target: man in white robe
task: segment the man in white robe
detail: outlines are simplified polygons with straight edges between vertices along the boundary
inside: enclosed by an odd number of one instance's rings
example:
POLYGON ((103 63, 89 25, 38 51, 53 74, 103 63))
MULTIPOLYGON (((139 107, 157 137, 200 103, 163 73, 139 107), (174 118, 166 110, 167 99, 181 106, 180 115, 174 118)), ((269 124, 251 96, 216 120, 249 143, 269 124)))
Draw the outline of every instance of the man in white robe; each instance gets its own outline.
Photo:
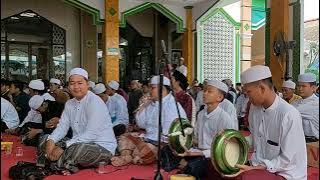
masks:
POLYGON ((229 100, 225 99, 220 103, 219 104, 220 108, 223 110, 231 117, 232 121, 232 128, 236 130, 239 130, 239 122, 237 116, 237 112, 235 107, 234 104, 232 104, 229 100))
POLYGON ((316 78, 314 74, 308 73, 304 73, 306 74, 300 74, 298 78, 298 84, 297 88, 298 94, 303 98, 293 103, 293 106, 301 113, 304 132, 307 142, 319 141, 319 97, 317 97, 314 93, 314 92, 316 88, 316 78))
MULTIPOLYGON (((146 164, 150 163, 156 159, 156 147, 158 140, 158 132, 159 128, 158 124, 159 112, 159 98, 158 93, 159 89, 159 76, 154 76, 151 80, 151 96, 152 102, 145 107, 139 110, 136 114, 136 123, 139 128, 145 129, 145 134, 140 135, 139 137, 134 134, 127 133, 119 137, 119 142, 118 151, 120 152, 120 156, 114 157, 112 159, 112 164, 115 166, 121 166, 132 162, 136 164, 146 164)), ((163 77, 162 105, 162 134, 165 136, 162 136, 162 142, 167 142, 167 137, 171 124, 174 120, 178 118, 177 110, 174 98, 170 91, 170 81, 167 77, 163 77)), ((181 118, 187 118, 186 113, 182 107, 178 102, 178 106, 181 118)))
MULTIPOLYGON (((179 156, 188 157, 194 157, 198 158, 198 161, 202 161, 201 166, 202 171, 198 171, 184 172, 186 173, 190 173, 198 178, 203 178, 205 175, 204 171, 207 167, 208 158, 210 158, 210 154, 211 146, 213 139, 218 133, 225 129, 235 129, 233 118, 226 112, 222 109, 220 105, 228 91, 227 85, 220 81, 216 80, 208 80, 207 85, 204 89, 204 95, 203 99, 205 104, 205 108, 198 113, 198 119, 196 123, 195 132, 195 136, 197 143, 197 150, 192 150, 186 151, 179 156), (206 159, 202 158, 204 156, 206 159)), ((193 158, 186 158, 189 164, 196 160, 193 158)))
POLYGON ((120 103, 117 103, 116 99, 111 98, 116 96, 115 95, 113 96, 112 97, 107 94, 107 90, 104 84, 100 83, 99 83, 95 85, 95 87, 91 90, 104 101, 108 109, 113 125, 113 129, 116 137, 126 132, 127 120, 128 112, 127 111, 125 107, 123 106, 126 102, 124 98, 123 97, 119 95, 121 100, 120 99, 120 103), (125 121, 123 124, 122 121, 125 120, 125 121), (121 102, 123 105, 120 105, 121 102))
POLYGON ((13 129, 17 127, 18 127, 19 123, 19 119, 18 114, 16 110, 12 104, 8 101, 5 99, 1 97, 1 132, 4 132, 8 130, 9 129, 13 129))
POLYGON ((257 65, 248 69, 241 74, 241 82, 252 104, 249 113, 249 129, 251 134, 247 139, 250 145, 253 147, 254 153, 252 154, 251 165, 236 165, 236 167, 240 168, 240 171, 230 177, 237 177, 237 179, 271 179, 269 180, 278 179, 307 179, 307 157, 305 141, 302 125, 302 119, 300 114, 295 108, 280 97, 274 92, 271 77, 271 72, 268 66, 257 65))
POLYGON ((117 144, 114 133, 113 134, 111 119, 107 108, 101 99, 89 90, 88 73, 83 69, 79 68, 75 68, 70 71, 68 79, 69 79, 69 89, 74 98, 70 100, 65 104, 65 108, 62 114, 56 129, 46 138, 40 143, 40 151, 45 146, 45 156, 52 161, 56 161, 59 170, 65 170, 68 172, 77 172, 79 166, 84 167, 88 167, 97 166, 100 161, 109 162, 110 158, 114 155, 117 144), (71 139, 61 142, 60 140, 65 137, 70 127, 71 127, 73 134, 71 139))

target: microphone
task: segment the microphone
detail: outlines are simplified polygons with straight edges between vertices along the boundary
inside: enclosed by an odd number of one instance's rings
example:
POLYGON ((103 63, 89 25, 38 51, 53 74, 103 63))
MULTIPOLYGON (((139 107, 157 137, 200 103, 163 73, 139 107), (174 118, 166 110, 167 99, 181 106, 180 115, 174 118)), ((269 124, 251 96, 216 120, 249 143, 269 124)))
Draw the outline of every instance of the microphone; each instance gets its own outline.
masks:
POLYGON ((162 52, 165 54, 167 54, 165 42, 164 40, 161 40, 161 44, 162 52))

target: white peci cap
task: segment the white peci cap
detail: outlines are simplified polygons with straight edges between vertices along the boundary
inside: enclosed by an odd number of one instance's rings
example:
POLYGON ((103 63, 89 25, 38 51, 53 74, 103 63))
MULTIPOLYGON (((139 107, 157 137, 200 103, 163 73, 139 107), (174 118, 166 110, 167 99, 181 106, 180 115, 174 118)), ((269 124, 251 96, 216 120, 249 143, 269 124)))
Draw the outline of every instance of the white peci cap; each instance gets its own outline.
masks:
POLYGON ((74 68, 72 69, 71 69, 70 73, 69 71, 68 79, 73 75, 78 75, 82 76, 86 79, 88 79, 88 72, 85 70, 81 68, 74 68))
MULTIPOLYGON (((160 82, 160 76, 158 75, 159 76, 155 76, 151 78, 150 83, 152 85, 158 85, 160 82)), ((171 86, 170 85, 170 81, 167 77, 163 76, 163 85, 171 86)))
POLYGON ((208 86, 212 86, 215 87, 220 90, 226 93, 228 93, 228 86, 224 83, 218 80, 208 80, 207 83, 208 86))
POLYGON ((36 79, 38 80, 31 80, 28 86, 29 86, 29 88, 37 90, 44 90, 45 89, 43 81, 40 79, 36 79))
POLYGON ((282 87, 293 89, 295 89, 296 85, 293 81, 289 80, 285 81, 284 80, 282 87))
POLYGON ((246 84, 257 81, 265 79, 272 77, 271 71, 270 71, 269 67, 261 65, 255 65, 257 66, 253 66, 245 71, 241 73, 241 84, 245 85, 246 84))
POLYGON ((94 86, 96 87, 93 88, 93 92, 96 94, 100 94, 106 91, 106 88, 104 84, 100 83, 94 86))
POLYGON ((55 84, 61 85, 61 81, 59 79, 51 78, 50 81, 50 83, 55 84))
POLYGON ((310 73, 306 73, 304 74, 300 74, 298 77, 298 82, 316 82, 316 76, 314 74, 310 73))
POLYGON ((109 80, 108 87, 109 87, 114 90, 118 90, 119 88, 119 83, 117 81, 111 80, 110 82, 109 80))
POLYGON ((29 101, 29 105, 31 109, 36 110, 41 106, 44 101, 44 98, 42 96, 38 95, 35 95, 31 97, 29 101))

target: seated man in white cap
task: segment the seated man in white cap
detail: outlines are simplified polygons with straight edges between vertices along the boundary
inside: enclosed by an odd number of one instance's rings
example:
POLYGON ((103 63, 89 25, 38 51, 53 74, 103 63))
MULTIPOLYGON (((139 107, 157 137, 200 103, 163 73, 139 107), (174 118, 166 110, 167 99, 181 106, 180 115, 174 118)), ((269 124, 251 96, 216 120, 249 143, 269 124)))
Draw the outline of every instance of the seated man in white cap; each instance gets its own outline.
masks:
POLYGON ((8 101, 5 99, 1 97, 1 132, 4 132, 8 130, 9 129, 15 129, 19 124, 19 119, 18 114, 16 110, 12 104, 8 101))
POLYGON ((283 99, 290 104, 292 104, 296 101, 300 99, 302 98, 294 93, 295 91, 296 85, 293 81, 289 80, 283 82, 282 89, 283 99))
POLYGON ((57 102, 65 104, 67 100, 68 101, 70 99, 69 95, 60 88, 61 86, 61 81, 59 79, 51 78, 50 81, 50 92, 53 97, 54 97, 57 102))
MULTIPOLYGON (((112 99, 113 95, 111 98, 107 93, 107 91, 105 85, 101 83, 99 83, 93 88, 93 92, 102 99, 105 103, 108 109, 109 114, 110 114, 113 125, 113 129, 116 137, 126 132, 127 120, 127 116, 128 116, 127 112, 126 107, 125 107, 118 103, 116 99, 112 99)), ((126 103, 122 96, 120 98, 124 100, 119 101, 123 103, 123 104, 126 103)))
POLYGON ((307 179, 307 157, 305 141, 303 133, 302 121, 300 113, 291 105, 278 96, 274 91, 271 76, 271 72, 268 66, 257 65, 248 69, 241 74, 241 83, 243 84, 252 105, 251 104, 249 115, 249 128, 251 135, 247 138, 248 142, 254 150, 252 156, 251 165, 236 165, 240 170, 237 174, 228 176, 234 177, 237 176, 237 179, 247 179, 249 180, 266 179, 270 180, 277 179, 307 179))
POLYGON ((112 128, 111 119, 107 108, 101 99, 89 90, 88 77, 88 73, 83 69, 79 68, 75 68, 70 71, 68 78, 69 80, 69 88, 74 98, 70 100, 65 104, 65 108, 62 114, 56 129, 48 136, 42 139, 39 145, 39 149, 40 151, 44 150, 46 157, 51 161, 57 161, 52 163, 56 163, 57 170, 74 173, 78 171, 80 167, 86 168, 87 167, 97 166, 100 161, 109 162, 112 155, 114 155, 117 144, 112 128), (65 137, 69 129, 71 127, 73 135, 71 139, 64 142, 59 141, 65 137))
POLYGON ((316 78, 314 74, 308 73, 304 73, 306 74, 300 74, 298 77, 297 93, 303 98, 293 103, 293 106, 301 113, 302 119, 303 127, 307 142, 311 142, 318 141, 319 139, 319 97, 317 97, 314 93, 314 92, 316 88, 316 78))
MULTIPOLYGON (((158 96, 160 76, 154 76, 151 80, 151 94, 152 102, 139 110, 136 114, 136 122, 138 127, 145 129, 145 133, 143 139, 134 134, 127 133, 119 137, 118 150, 120 152, 120 156, 114 157, 112 159, 112 164, 115 166, 121 166, 132 162, 135 164, 148 164, 153 163, 156 159, 156 147, 158 140, 159 100, 159 94, 158 96)), ((171 94, 170 84, 170 80, 163 76, 162 103, 162 135, 168 135, 169 128, 171 124, 178 116, 177 110, 174 98, 171 94)), ((178 102, 179 113, 180 111, 181 118, 186 118, 186 114, 181 105, 178 102)))
POLYGON ((37 80, 32 80, 30 81, 28 86, 29 88, 29 94, 31 97, 35 95, 40 95, 44 97, 45 99, 46 100, 55 101, 55 98, 50 95, 50 94, 46 92, 44 84, 42 80, 40 79, 35 79, 37 80))
POLYGON ((127 101, 122 96, 117 93, 117 91, 119 88, 119 83, 115 81, 112 80, 107 84, 105 92, 109 97, 107 103, 109 106, 107 107, 110 107, 109 112, 110 113, 113 126, 114 126, 115 134, 120 135, 124 133, 129 124, 129 117, 127 105, 127 101))
POLYGON ((64 108, 64 104, 53 101, 45 100, 42 96, 38 95, 34 95, 29 101, 29 105, 32 110, 41 115, 42 121, 40 122, 29 122, 25 123, 22 127, 19 127, 17 131, 19 135, 23 136, 22 141, 25 145, 36 146, 38 145, 38 141, 39 139, 40 133, 50 134, 57 124, 64 108))
POLYGON ((199 112, 198 117, 195 128, 195 138, 197 142, 196 147, 199 149, 196 151, 191 151, 193 150, 186 151, 182 154, 179 155, 187 158, 184 158, 191 164, 190 167, 194 161, 202 162, 196 165, 201 165, 201 168, 190 168, 193 170, 190 172, 183 172, 186 173, 191 174, 197 178, 203 178, 207 175, 205 173, 208 165, 210 166, 211 163, 210 158, 210 153, 212 138, 220 132, 225 129, 234 129, 234 123, 232 118, 221 108, 219 104, 224 100, 227 93, 228 89, 227 85, 220 81, 216 80, 208 80, 206 85, 204 89, 203 99, 205 106, 203 110, 199 112), (195 158, 199 158, 196 161, 195 158))

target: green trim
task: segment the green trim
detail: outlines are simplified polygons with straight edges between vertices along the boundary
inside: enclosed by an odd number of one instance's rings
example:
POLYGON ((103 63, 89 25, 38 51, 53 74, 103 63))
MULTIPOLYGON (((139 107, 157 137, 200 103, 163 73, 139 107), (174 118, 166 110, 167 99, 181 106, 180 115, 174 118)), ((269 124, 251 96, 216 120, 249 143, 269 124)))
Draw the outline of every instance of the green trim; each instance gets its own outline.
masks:
POLYGON ((241 27, 241 23, 237 22, 222 8, 217 8, 212 11, 208 11, 210 12, 208 14, 204 16, 199 19, 201 25, 202 24, 203 24, 209 19, 213 16, 217 14, 217 13, 221 13, 232 25, 239 28, 241 27))
POLYGON ((238 30, 236 33, 235 53, 236 55, 235 54, 236 60, 235 58, 236 63, 235 68, 235 82, 238 83, 240 82, 240 34, 238 30))
POLYGON ((293 50, 293 56, 292 69, 292 73, 293 79, 296 81, 298 78, 299 73, 300 75, 300 42, 301 16, 301 5, 298 1, 294 3, 292 7, 293 7, 293 40, 297 41, 296 42, 296 45, 294 49, 293 50))
POLYGON ((187 30, 183 27, 183 20, 168 9, 164 6, 158 3, 155 3, 147 2, 130 9, 126 11, 121 13, 120 25, 118 25, 122 28, 125 28, 126 26, 126 21, 127 17, 145 11, 146 9, 153 8, 157 10, 157 11, 161 13, 169 19, 175 23, 176 23, 177 27, 177 33, 183 33, 187 30))
POLYGON ((82 10, 92 15, 93 24, 96 25, 100 25, 104 24, 104 20, 102 19, 100 19, 100 10, 99 10, 88 5, 83 3, 78 0, 61 0, 64 2, 69 5, 82 10))
POLYGON ((270 8, 267 8, 266 11, 266 17, 265 34, 265 65, 269 66, 270 64, 270 8))

